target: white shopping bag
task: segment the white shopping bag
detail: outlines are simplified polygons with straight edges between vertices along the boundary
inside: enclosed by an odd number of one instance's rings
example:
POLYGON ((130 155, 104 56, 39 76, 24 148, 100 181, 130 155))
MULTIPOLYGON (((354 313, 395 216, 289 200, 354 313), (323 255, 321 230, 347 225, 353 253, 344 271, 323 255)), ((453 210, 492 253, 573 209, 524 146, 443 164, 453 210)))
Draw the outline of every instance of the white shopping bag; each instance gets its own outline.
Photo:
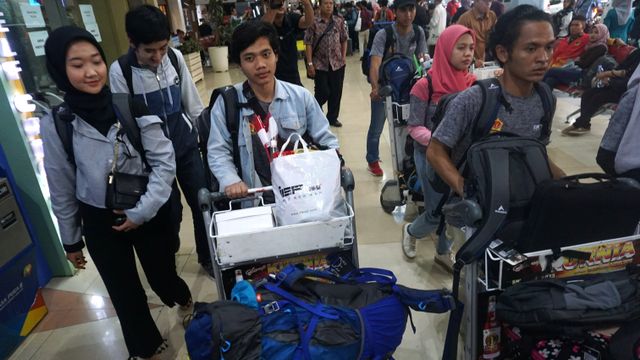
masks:
POLYGON ((301 143, 304 151, 300 153, 274 158, 271 164, 272 185, 275 196, 275 213, 279 225, 285 225, 315 221, 326 221, 339 214, 333 211, 342 204, 340 185, 340 161, 335 150, 315 151, 309 151, 306 143, 299 134, 293 133, 281 148, 282 154, 293 136, 298 136, 293 149, 296 150, 301 143))

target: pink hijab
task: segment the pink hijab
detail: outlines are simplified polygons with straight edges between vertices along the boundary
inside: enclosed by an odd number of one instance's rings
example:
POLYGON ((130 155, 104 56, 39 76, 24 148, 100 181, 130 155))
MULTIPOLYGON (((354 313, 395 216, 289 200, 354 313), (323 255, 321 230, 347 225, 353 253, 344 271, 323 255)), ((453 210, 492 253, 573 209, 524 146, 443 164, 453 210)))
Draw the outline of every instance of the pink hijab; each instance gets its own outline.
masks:
MULTIPOLYGON (((432 104, 437 104, 440 98, 444 95, 464 90, 470 86, 476 79, 475 75, 471 74, 468 70, 458 70, 449 62, 456 43, 463 34, 470 34, 475 42, 476 41, 474 31, 464 26, 455 24, 446 28, 441 34, 437 41, 432 67, 428 72, 431 78, 433 87, 432 104)), ((426 99, 429 97, 427 79, 420 80, 425 82, 424 86, 415 86, 413 90, 416 90, 415 96, 426 99)))
POLYGON ((592 41, 590 37, 590 42, 585 46, 585 50, 596 46, 601 45, 607 46, 607 41, 609 37, 609 31, 607 27, 603 24, 595 24, 594 27, 597 28, 598 32, 598 37, 594 40, 592 41))

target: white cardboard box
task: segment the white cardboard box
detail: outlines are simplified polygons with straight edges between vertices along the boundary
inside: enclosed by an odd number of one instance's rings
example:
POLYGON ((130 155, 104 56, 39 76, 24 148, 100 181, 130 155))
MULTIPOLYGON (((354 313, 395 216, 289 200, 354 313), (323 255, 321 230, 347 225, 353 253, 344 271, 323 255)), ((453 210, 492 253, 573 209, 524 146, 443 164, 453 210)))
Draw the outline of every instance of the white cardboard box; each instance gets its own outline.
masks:
POLYGON ((224 212, 214 214, 214 219, 217 235, 222 236, 243 233, 255 232, 260 230, 274 228, 275 224, 272 210, 273 206, 258 206, 254 207, 224 212))

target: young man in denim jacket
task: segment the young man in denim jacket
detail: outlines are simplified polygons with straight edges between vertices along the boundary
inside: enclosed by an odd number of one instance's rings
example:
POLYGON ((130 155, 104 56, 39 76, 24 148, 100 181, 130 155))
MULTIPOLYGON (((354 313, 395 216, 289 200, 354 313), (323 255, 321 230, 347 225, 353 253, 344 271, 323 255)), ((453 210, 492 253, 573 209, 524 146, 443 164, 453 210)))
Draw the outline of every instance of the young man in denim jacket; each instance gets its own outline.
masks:
MULTIPOLYGON (((230 50, 230 59, 239 64, 247 80, 234 86, 237 92, 240 104, 251 103, 259 107, 257 111, 263 113, 260 117, 268 123, 268 117, 273 117, 278 129, 278 138, 286 140, 291 133, 309 136, 314 144, 326 148, 337 149, 339 145, 336 137, 329 129, 329 123, 312 94, 305 88, 276 79, 275 75, 279 46, 277 31, 271 24, 259 21, 248 21, 237 27, 233 33, 230 50)), ((237 169, 234 163, 234 153, 233 141, 226 123, 226 111, 223 99, 219 97, 211 111, 211 128, 208 144, 208 159, 212 173, 216 176, 222 190, 231 198, 247 196, 249 188, 271 185, 269 165, 265 147, 261 145, 251 123, 256 114, 255 107, 239 107, 240 117, 238 125, 237 141, 241 168, 237 169)))

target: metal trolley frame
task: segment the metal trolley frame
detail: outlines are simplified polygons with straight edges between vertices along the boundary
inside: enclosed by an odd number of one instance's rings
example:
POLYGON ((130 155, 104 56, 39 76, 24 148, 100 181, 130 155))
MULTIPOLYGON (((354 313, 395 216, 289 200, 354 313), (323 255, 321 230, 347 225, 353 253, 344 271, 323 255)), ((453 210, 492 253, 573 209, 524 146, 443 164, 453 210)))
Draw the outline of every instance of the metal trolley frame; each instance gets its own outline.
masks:
MULTIPOLYGON (((349 252, 352 264, 357 268, 358 260, 357 241, 353 193, 355 186, 353 175, 349 169, 343 168, 341 172, 341 184, 348 213, 344 216, 326 221, 321 221, 275 227, 270 229, 222 236, 215 233, 215 215, 235 210, 217 211, 216 203, 227 198, 223 192, 210 192, 206 189, 201 189, 199 193, 199 203, 205 223, 209 227, 208 236, 209 249, 215 276, 215 280, 220 299, 226 299, 228 295, 226 289, 225 277, 223 273, 245 265, 260 265, 295 257, 323 252, 349 252)), ((259 197, 252 196, 252 197, 234 200, 230 202, 255 202, 259 197)))

